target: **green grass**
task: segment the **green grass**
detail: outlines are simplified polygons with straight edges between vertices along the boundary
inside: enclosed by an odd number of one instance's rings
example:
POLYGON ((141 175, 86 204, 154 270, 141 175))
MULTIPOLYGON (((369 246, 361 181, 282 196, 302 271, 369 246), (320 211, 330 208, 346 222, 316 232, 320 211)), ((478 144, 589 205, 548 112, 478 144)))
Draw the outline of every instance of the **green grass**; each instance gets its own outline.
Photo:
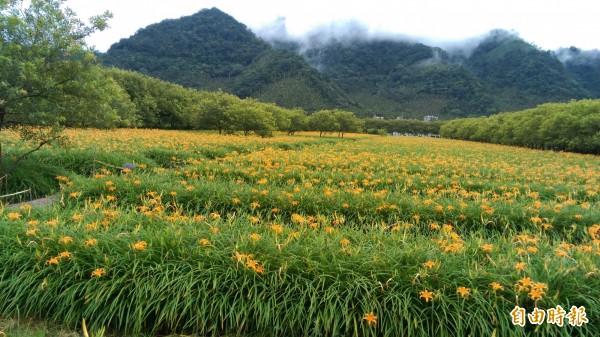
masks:
MULTIPOLYGON (((128 173, 109 167, 85 169, 69 166, 69 177, 59 179, 63 201, 51 208, 4 210, 0 216, 0 312, 6 317, 32 317, 77 332, 84 317, 93 332, 104 328, 126 336, 159 336, 173 334, 201 336, 481 336, 543 336, 598 335, 600 327, 595 319, 600 312, 600 242, 594 229, 600 227, 598 158, 442 140, 392 137, 336 142, 318 140, 288 147, 278 145, 241 148, 223 143, 228 150, 217 156, 208 156, 191 148, 176 150, 169 147, 134 147, 114 153, 115 162, 104 152, 106 162, 119 166, 118 160, 135 157, 143 165, 128 173), (580 327, 551 325, 515 327, 509 314, 516 304, 527 309, 584 306, 590 322, 580 327), (528 278, 544 286, 540 299, 533 298, 533 286, 521 286, 528 278), (363 317, 372 311, 378 323, 370 325, 363 317), (470 296, 460 297, 458 287, 470 288, 470 296), (434 297, 428 302, 420 295, 430 290, 434 297), (493 291, 491 282, 501 283, 503 290, 493 291)), ((46 159, 63 156, 62 149, 48 149, 46 159)))

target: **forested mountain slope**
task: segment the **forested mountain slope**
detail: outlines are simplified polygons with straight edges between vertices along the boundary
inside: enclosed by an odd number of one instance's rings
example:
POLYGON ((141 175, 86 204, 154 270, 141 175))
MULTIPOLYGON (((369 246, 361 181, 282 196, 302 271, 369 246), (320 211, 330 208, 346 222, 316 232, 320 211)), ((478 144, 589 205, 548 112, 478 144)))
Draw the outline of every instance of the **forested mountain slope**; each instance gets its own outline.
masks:
POLYGON ((342 108, 366 117, 374 116, 418 118, 431 114, 445 119, 493 114, 504 111, 516 111, 548 102, 566 102, 572 99, 600 98, 600 56, 573 48, 556 52, 544 51, 508 32, 500 30, 493 31, 468 50, 455 49, 450 51, 416 42, 382 37, 370 39, 363 34, 295 40, 291 38, 262 40, 244 25, 216 8, 203 10, 193 15, 151 25, 140 30, 136 34, 113 45, 102 57, 105 64, 131 70, 198 89, 214 90, 219 89, 243 97, 252 97, 267 102, 274 102, 286 108, 302 108, 310 112, 326 108, 342 108), (584 55, 587 62, 580 62, 584 55))

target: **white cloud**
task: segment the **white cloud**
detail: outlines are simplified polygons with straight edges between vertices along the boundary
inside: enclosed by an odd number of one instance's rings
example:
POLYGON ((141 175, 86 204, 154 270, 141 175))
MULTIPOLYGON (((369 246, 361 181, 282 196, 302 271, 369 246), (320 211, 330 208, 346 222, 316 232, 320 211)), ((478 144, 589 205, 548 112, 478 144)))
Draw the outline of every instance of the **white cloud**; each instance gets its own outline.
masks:
POLYGON ((67 4, 83 17, 88 17, 102 12, 107 9, 114 13, 114 18, 110 23, 112 28, 105 32, 95 34, 89 42, 104 51, 112 44, 135 33, 138 29, 167 18, 175 18, 193 14, 203 8, 217 7, 255 31, 284 16, 288 32, 292 35, 299 36, 317 26, 336 21, 358 21, 367 25, 372 32, 379 31, 407 35, 434 41, 460 40, 476 36, 497 28, 516 31, 526 40, 546 49, 554 49, 574 45, 584 49, 600 48, 600 40, 595 36, 600 30, 600 21, 595 17, 600 10, 600 2, 595 0, 428 0, 413 1, 373 0, 368 1, 338 0, 306 0, 294 2, 286 1, 250 0, 171 0, 167 1, 147 0, 107 0, 101 1, 79 0, 68 0, 67 4))

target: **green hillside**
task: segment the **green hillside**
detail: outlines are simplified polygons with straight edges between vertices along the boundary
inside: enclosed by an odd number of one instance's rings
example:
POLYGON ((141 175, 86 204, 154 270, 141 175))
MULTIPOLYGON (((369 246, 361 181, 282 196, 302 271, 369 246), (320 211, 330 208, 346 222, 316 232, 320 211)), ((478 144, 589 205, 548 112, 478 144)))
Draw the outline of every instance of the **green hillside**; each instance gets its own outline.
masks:
POLYGON ((266 102, 273 102, 287 108, 301 108, 308 111, 337 108, 354 111, 359 116, 370 117, 376 115, 391 118, 399 117, 420 119, 426 115, 434 115, 443 119, 488 115, 504 111, 520 110, 548 102, 566 102, 572 99, 600 98, 600 62, 583 64, 572 61, 563 63, 554 52, 544 51, 505 31, 493 31, 470 52, 458 51, 466 56, 458 57, 440 48, 417 43, 380 38, 369 39, 362 35, 341 38, 317 37, 304 41, 289 39, 264 41, 232 17, 213 7, 176 20, 166 20, 140 30, 134 35, 115 44, 101 58, 105 64, 135 71, 186 86, 203 90, 221 90, 243 97, 251 97, 266 102))
POLYGON ((503 31, 492 31, 488 37, 481 42, 466 62, 466 66, 474 72, 481 82, 493 95, 495 107, 500 111, 512 111, 532 107, 547 102, 563 102, 573 99, 580 99, 586 97, 593 97, 565 68, 553 52, 543 51, 515 36, 503 31))
POLYGON ((174 20, 166 20, 139 30, 136 34, 113 45, 108 52, 101 57, 104 64, 138 72, 193 88, 212 90, 220 89, 244 97, 273 97, 268 92, 276 88, 282 93, 293 91, 289 77, 307 85, 293 97, 287 100, 286 95, 275 94, 276 100, 271 100, 285 107, 302 107, 308 110, 353 105, 342 92, 330 81, 295 54, 274 49, 229 15, 215 8, 200 11, 193 15, 174 20))

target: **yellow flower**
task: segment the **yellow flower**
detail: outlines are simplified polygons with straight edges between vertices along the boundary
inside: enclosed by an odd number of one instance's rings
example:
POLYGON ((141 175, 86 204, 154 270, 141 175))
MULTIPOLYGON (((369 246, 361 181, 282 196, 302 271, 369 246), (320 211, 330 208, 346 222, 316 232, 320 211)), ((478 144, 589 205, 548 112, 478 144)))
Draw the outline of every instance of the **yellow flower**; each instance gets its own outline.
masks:
POLYGON ((249 205, 253 208, 259 208, 261 206, 260 203, 259 203, 256 201, 253 202, 249 205))
POLYGON ((485 244, 481 246, 481 250, 485 252, 491 252, 493 249, 493 245, 491 244, 485 244))
POLYGON ((12 213, 8 213, 7 215, 10 220, 16 220, 21 218, 23 216, 19 213, 13 212, 12 213))
POLYGON ((283 232, 283 230, 284 230, 282 225, 273 224, 270 228, 276 233, 278 234, 283 232))
POLYGON ((221 217, 222 216, 218 213, 215 212, 211 213, 210 214, 210 218, 213 220, 220 219, 221 217))
POLYGON ((293 213, 291 216, 291 221, 294 223, 298 224, 302 224, 306 221, 305 217, 299 214, 293 213))
POLYGON ((74 198, 78 197, 80 194, 80 192, 70 192, 69 195, 69 197, 74 198))
POLYGON ((533 283, 530 277, 524 277, 517 281, 517 285, 518 284, 524 287, 528 287, 532 285, 533 283))
POLYGON ((535 301, 540 300, 544 297, 542 296, 546 293, 541 289, 535 288, 533 290, 532 288, 528 295, 531 299, 535 301))
POLYGON ((207 246, 211 244, 209 240, 205 238, 203 238, 199 240, 199 243, 203 246, 207 246))
POLYGON ((504 288, 500 283, 496 282, 493 282, 488 285, 492 288, 492 290, 495 292, 499 290, 503 291, 504 289, 504 288))
POLYGON ((57 257, 52 257, 46 261, 46 264, 51 265, 58 265, 59 261, 57 257))
POLYGON ((345 238, 343 238, 340 242, 341 245, 344 246, 349 245, 351 243, 349 239, 345 238))
POLYGON ((419 298, 424 298, 427 304, 430 300, 433 300, 433 292, 426 290, 424 290, 419 292, 419 298))
POLYGON ((526 264, 525 262, 518 262, 514 265, 514 269, 518 271, 522 271, 525 268, 526 264))
POLYGON ((92 238, 87 239, 84 243, 87 246, 93 246, 97 245, 98 241, 99 240, 92 238))
POLYGON ((138 241, 135 243, 131 245, 133 246, 131 246, 133 250, 142 251, 146 249, 147 247, 147 243, 144 241, 138 241))
POLYGON ((65 244, 71 243, 73 241, 72 237, 68 236, 66 236, 59 239, 59 241, 60 243, 65 244))
POLYGON ((258 262, 256 260, 252 259, 248 259, 246 263, 246 266, 251 269, 254 270, 258 266, 258 262))
POLYGON ((41 231, 37 228, 34 228, 26 231, 26 235, 31 236, 35 236, 38 231, 41 231))
POLYGON ((377 324, 377 316, 375 316, 373 312, 369 312, 364 315, 363 320, 366 320, 368 324, 369 325, 373 324, 377 324))
POLYGON ((588 228, 588 231, 590 235, 593 240, 600 239, 600 224, 596 224, 588 228))
POLYGON ((255 241, 261 238, 261 235, 257 233, 253 233, 252 235, 251 233, 249 237, 251 237, 249 238, 255 241))
POLYGON ((106 272, 104 268, 97 268, 91 273, 91 277, 95 277, 99 278, 106 274, 106 272))
POLYGON ((461 297, 466 298, 468 298, 470 294, 471 291, 472 290, 463 286, 461 286, 457 288, 457 293, 459 293, 461 297))
POLYGON ((425 267, 429 269, 431 269, 435 267, 436 265, 437 264, 433 261, 429 260, 428 261, 422 264, 425 267))
POLYGON ((569 256, 567 252, 559 248, 558 248, 554 250, 557 256, 560 257, 568 258, 569 256))

